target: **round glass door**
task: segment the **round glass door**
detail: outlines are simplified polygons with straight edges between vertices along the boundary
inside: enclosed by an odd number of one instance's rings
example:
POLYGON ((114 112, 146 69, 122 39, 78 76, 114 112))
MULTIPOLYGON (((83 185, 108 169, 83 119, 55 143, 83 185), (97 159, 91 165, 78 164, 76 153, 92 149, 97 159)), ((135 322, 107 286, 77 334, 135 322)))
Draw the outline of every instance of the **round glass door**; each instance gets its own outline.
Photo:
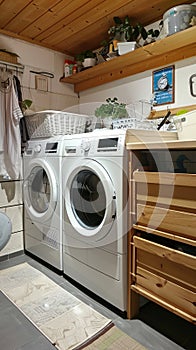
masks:
POLYGON ((94 240, 98 240, 104 237, 110 230, 113 224, 116 212, 115 193, 111 179, 107 172, 97 161, 91 160, 86 160, 86 164, 77 166, 78 164, 72 165, 72 170, 66 182, 65 191, 65 201, 66 211, 70 222, 76 233, 84 237, 91 238, 94 240))
POLYGON ((49 179, 46 172, 42 167, 38 166, 34 167, 30 174, 28 178, 29 188, 29 198, 32 205, 33 209, 39 213, 44 213, 48 210, 50 202, 51 195, 50 193, 51 191, 50 186, 49 179))
POLYGON ((72 209, 75 216, 82 226, 89 229, 93 229, 99 226, 102 222, 104 218, 106 210, 106 196, 103 184, 97 174, 96 174, 91 170, 85 170, 80 171, 74 178, 70 190, 70 194, 72 209))
POLYGON ((57 190, 57 186, 55 176, 48 164, 43 163, 39 164, 39 162, 35 163, 32 162, 30 171, 27 177, 24 182, 24 199, 25 207, 31 218, 37 220, 41 219, 43 221, 47 220, 54 212, 56 205, 58 193, 57 190))

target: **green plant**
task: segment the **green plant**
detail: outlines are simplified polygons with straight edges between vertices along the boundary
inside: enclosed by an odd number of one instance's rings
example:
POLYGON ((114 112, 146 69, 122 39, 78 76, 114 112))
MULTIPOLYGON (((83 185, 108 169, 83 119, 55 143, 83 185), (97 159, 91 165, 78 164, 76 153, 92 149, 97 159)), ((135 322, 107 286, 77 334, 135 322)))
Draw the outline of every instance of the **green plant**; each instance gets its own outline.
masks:
POLYGON ((98 117, 104 118, 108 117, 112 117, 113 119, 117 119, 124 118, 128 117, 128 114, 126 110, 126 104, 124 103, 119 103, 117 97, 112 98, 114 99, 108 98, 106 100, 107 103, 105 103, 103 104, 95 110, 95 116, 98 117))
POLYGON ((32 101, 28 99, 26 99, 22 101, 22 110, 24 111, 31 107, 32 103, 32 101))
POLYGON ((83 62, 85 58, 96 58, 96 54, 91 50, 86 50, 80 53, 75 56, 76 60, 79 61, 83 62))
POLYGON ((82 52, 78 54, 75 56, 76 61, 83 62, 84 58, 84 53, 82 52))
POLYGON ((127 16, 123 19, 117 16, 113 17, 113 18, 115 25, 109 28, 108 33, 113 39, 115 38, 124 39, 124 41, 134 41, 138 42, 142 37, 146 41, 146 39, 148 35, 146 30, 142 25, 138 23, 139 24, 132 25, 129 16, 127 16))
POLYGON ((138 43, 142 38, 146 44, 147 42, 148 44, 147 39, 150 38, 150 41, 153 41, 158 37, 163 26, 163 22, 162 20, 159 24, 159 29, 152 29, 146 30, 142 24, 138 23, 134 25, 131 24, 131 20, 128 15, 123 19, 119 18, 121 17, 115 16, 117 17, 113 17, 113 18, 115 25, 109 28, 108 33, 110 35, 112 39, 116 38, 121 41, 135 41, 138 43))
POLYGON ((84 58, 96 58, 96 54, 92 51, 91 50, 87 50, 85 51, 84 52, 84 58))

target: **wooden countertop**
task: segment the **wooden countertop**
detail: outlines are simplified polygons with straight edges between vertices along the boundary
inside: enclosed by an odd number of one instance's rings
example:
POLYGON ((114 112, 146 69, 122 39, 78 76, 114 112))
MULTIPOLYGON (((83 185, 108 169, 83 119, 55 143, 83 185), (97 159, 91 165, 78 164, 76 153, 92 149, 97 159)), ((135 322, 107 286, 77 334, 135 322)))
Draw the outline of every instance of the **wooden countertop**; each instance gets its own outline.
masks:
POLYGON ((129 129, 127 130, 126 139, 126 149, 130 150, 153 149, 160 149, 164 148, 175 149, 186 149, 195 148, 196 146, 196 139, 194 140, 178 140, 178 137, 176 132, 163 132, 155 130, 137 130, 129 129))

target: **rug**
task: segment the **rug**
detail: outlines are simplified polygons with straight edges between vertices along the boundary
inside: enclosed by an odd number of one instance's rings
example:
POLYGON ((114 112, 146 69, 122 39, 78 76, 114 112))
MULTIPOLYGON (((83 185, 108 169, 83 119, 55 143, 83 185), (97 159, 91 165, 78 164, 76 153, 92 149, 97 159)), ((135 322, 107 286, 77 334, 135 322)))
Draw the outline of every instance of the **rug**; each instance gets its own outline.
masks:
POLYGON ((27 262, 22 264, 2 270, 0 272, 0 286, 3 293, 49 340, 58 350, 120 350, 145 350, 145 348, 133 339, 116 327, 114 325, 111 320, 105 317, 62 288, 41 272, 31 266, 27 262))
POLYGON ((132 338, 112 324, 110 324, 109 326, 108 324, 108 329, 103 335, 103 332, 101 332, 94 337, 78 347, 75 348, 75 350, 129 350, 146 350, 146 348, 144 347, 132 338))
POLYGON ((2 291, 9 299, 12 303, 16 305, 19 309, 49 340, 53 344, 60 350, 69 350, 74 349, 78 346, 94 336, 101 331, 106 331, 109 324, 111 324, 111 320, 102 315, 59 286, 41 272, 31 266, 27 262, 19 265, 5 269, 0 271, 0 287, 2 291))

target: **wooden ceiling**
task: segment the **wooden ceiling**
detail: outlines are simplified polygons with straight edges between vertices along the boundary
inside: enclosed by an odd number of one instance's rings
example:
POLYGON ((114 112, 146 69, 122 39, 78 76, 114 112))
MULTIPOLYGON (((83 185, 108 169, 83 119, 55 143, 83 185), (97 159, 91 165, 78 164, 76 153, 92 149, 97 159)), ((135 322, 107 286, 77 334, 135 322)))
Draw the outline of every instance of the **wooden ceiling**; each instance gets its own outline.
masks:
POLYGON ((113 16, 125 17, 127 14, 133 19, 133 23, 139 22, 145 25, 149 24, 161 19, 164 12, 170 8, 185 3, 191 3, 194 1, 154 0, 73 0, 0 0, 0 33, 36 44, 73 56, 82 51, 88 49, 95 49, 99 47, 102 40, 108 39, 107 29, 113 24, 113 16))

